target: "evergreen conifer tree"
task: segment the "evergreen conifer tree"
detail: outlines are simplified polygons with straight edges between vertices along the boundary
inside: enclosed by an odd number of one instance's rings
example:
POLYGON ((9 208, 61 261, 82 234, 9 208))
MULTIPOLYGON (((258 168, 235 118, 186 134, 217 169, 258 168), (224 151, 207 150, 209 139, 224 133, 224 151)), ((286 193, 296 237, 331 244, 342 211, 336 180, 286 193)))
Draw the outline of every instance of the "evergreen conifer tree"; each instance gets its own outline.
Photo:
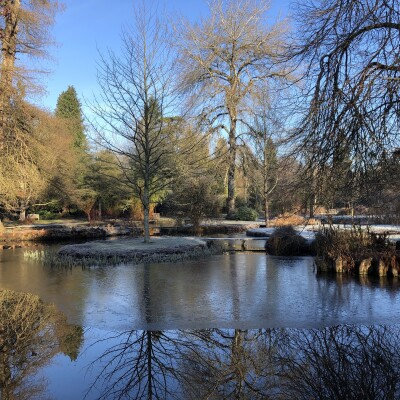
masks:
POLYGON ((71 130, 71 134, 73 135, 73 141, 74 147, 81 150, 85 150, 87 147, 87 142, 84 130, 83 118, 82 114, 81 105, 78 98, 76 90, 73 86, 68 86, 67 90, 61 93, 58 98, 55 112, 56 116, 67 120, 71 130))
POLYGON ((83 211, 84 211, 90 220, 90 214, 92 209, 95 205, 98 194, 93 188, 91 184, 91 170, 92 158, 88 152, 88 145, 83 120, 81 105, 74 87, 70 86, 64 91, 58 97, 55 113, 56 117, 64 121, 71 137, 72 148, 74 155, 74 164, 68 168, 69 174, 64 184, 69 180, 72 182, 69 192, 69 201, 83 211))

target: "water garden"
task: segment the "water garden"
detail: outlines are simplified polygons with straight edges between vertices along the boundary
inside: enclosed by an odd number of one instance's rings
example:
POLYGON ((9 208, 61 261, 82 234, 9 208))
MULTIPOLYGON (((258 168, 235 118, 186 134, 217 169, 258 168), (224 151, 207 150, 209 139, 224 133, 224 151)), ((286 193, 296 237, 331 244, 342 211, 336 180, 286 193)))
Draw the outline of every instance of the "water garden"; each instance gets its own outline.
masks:
POLYGON ((396 0, 316 0, 312 2, 245 0, 138 1, 88 2, 45 0, 1 0, 0 5, 0 317, 0 400, 29 399, 269 399, 390 400, 400 398, 400 175, 399 94, 400 2, 396 0), (56 80, 43 78, 56 41, 60 72, 56 80))
MULTIPOLYGON (((0 250, 0 261, 2 346, 0 376, 3 398, 11 398, 153 398, 189 399, 212 398, 271 398, 275 399, 310 398, 397 398, 400 389, 398 340, 400 333, 398 323, 400 315, 400 283, 396 274, 359 273, 356 269, 336 269, 337 261, 331 262, 332 270, 326 271, 318 267, 321 244, 308 239, 326 233, 327 227, 298 236, 305 228, 249 228, 247 237, 245 232, 211 238, 199 237, 153 236, 151 244, 145 244, 141 238, 121 237, 75 243, 41 242, 25 242, 0 250)), ((376 254, 377 249, 365 239, 363 256, 376 254)), ((333 260, 333 251, 329 246, 324 253, 333 260)), ((396 249, 397 236, 393 236, 390 249, 396 249)), ((328 233, 338 235, 337 229, 330 227, 328 233)), ((355 235, 354 227, 344 235, 355 235)), ((380 250, 388 251, 379 239, 380 250)))

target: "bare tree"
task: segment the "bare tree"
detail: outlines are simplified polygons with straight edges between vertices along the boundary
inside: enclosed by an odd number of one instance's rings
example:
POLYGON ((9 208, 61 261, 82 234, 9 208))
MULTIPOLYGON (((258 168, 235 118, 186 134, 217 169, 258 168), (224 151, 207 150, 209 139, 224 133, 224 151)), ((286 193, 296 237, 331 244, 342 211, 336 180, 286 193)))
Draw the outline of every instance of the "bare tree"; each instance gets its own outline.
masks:
MULTIPOLYGON (((31 190, 35 185, 38 169, 34 161, 35 157, 31 149, 33 132, 38 124, 38 113, 33 111, 32 107, 25 103, 25 94, 35 86, 32 80, 36 72, 34 68, 24 66, 22 61, 37 59, 46 56, 46 47, 50 42, 49 28, 54 21, 54 16, 59 7, 57 1, 43 0, 5 0, 0 2, 0 37, 1 47, 0 72, 0 204, 7 206, 11 197, 21 198, 20 193, 23 193, 23 197, 31 199, 31 190), (21 176, 24 181, 21 188, 21 176), (27 178, 31 175, 32 182, 27 178)), ((21 204, 23 210, 26 206, 21 204)))
POLYGON ((18 81, 19 91, 23 88, 24 91, 32 87, 34 74, 38 71, 33 68, 31 63, 29 68, 22 64, 24 60, 30 59, 30 61, 39 59, 47 56, 46 47, 53 42, 48 29, 53 25, 56 12, 62 8, 57 1, 47 0, 5 0, 0 2, 0 30, 1 52, 0 87, 0 107, 4 114, 4 102, 9 101, 13 89, 18 81), (19 57, 18 64, 16 62, 17 54, 24 55, 19 57))
POLYGON ((125 30, 122 34, 122 49, 119 55, 110 50, 106 55, 102 55, 99 63, 98 82, 100 89, 100 95, 88 106, 94 117, 91 122, 92 127, 97 135, 97 140, 99 144, 115 153, 127 184, 132 187, 143 205, 144 213, 144 236, 146 242, 150 240, 149 219, 150 205, 154 196, 169 185, 173 176, 172 160, 176 146, 173 133, 175 124, 174 120, 165 118, 165 114, 172 111, 172 106, 176 97, 173 92, 173 59, 169 48, 166 44, 167 28, 158 20, 155 9, 146 8, 144 1, 135 11, 134 27, 131 31, 125 30))
POLYGON ((318 172, 319 176, 324 176, 336 165, 340 166, 347 157, 352 161, 352 170, 360 172, 353 174, 354 178, 361 177, 368 167, 383 159, 386 153, 392 151, 399 145, 400 87, 400 4, 397 0, 328 0, 300 4, 296 9, 295 17, 298 23, 297 42, 290 48, 290 55, 298 60, 302 65, 308 85, 305 95, 308 106, 299 130, 304 145, 309 151, 309 163, 314 174, 318 172))
POLYGON ((262 197, 263 202, 265 223, 268 228, 269 225, 271 196, 278 184, 278 170, 277 149, 281 134, 282 128, 282 124, 278 116, 277 110, 273 108, 272 102, 267 92, 264 92, 259 100, 258 105, 255 109, 255 113, 252 131, 252 138, 254 143, 255 157, 256 165, 261 177, 262 197))
POLYGON ((198 112, 214 129, 223 130, 228 135, 229 153, 228 188, 227 207, 231 215, 235 210, 235 191, 236 157, 239 138, 247 124, 248 102, 257 93, 260 84, 267 80, 280 79, 286 77, 286 71, 276 65, 277 54, 282 45, 284 29, 280 24, 269 26, 266 21, 266 13, 270 3, 255 0, 227 1, 215 0, 210 2, 210 16, 195 24, 185 21, 177 28, 180 57, 180 80, 184 91, 192 95, 191 99, 198 107, 198 112))

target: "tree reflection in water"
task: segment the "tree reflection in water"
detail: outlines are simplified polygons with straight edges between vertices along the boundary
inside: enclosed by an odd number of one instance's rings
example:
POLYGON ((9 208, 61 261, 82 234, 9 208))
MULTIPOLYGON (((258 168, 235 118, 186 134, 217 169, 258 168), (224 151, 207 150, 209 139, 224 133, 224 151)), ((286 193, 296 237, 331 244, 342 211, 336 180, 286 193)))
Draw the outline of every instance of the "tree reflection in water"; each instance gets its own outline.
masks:
POLYGON ((36 375, 38 371, 50 361, 54 355, 61 351, 73 358, 77 357, 83 338, 83 328, 66 324, 66 318, 52 306, 42 302, 39 297, 28 293, 19 293, 8 290, 0 290, 0 399, 4 400, 19 399, 43 399, 45 395, 46 385, 44 380, 39 380, 36 375))
POLYGON ((185 378, 179 367, 180 356, 185 356, 186 348, 189 343, 177 331, 139 331, 131 330, 103 340, 120 341, 106 350, 91 366, 95 369, 99 369, 97 363, 101 365, 99 373, 90 388, 89 392, 95 388, 101 389, 101 399, 146 399, 163 399, 175 396, 178 389, 177 382, 185 378))
POLYGON ((399 342, 400 336, 398 327, 374 326, 368 327, 338 326, 320 330, 298 331, 291 332, 287 340, 288 345, 281 348, 279 358, 283 388, 283 398, 313 399, 395 399, 400 397, 400 361, 399 342))
POLYGON ((96 387, 101 389, 101 399, 156 399, 173 398, 196 399, 335 399, 394 399, 400 397, 400 379, 399 328, 382 326, 338 326, 328 328, 307 330, 285 329, 251 330, 221 330, 217 329, 198 331, 131 331, 118 335, 119 343, 111 347, 91 365, 96 369, 101 368, 89 391, 96 387))

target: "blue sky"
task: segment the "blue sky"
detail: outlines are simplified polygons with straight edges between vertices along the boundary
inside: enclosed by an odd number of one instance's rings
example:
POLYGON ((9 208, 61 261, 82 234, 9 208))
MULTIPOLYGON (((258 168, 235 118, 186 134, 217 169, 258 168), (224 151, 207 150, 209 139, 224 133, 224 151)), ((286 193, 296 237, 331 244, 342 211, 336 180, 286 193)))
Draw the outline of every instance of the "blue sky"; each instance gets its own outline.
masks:
MULTIPOLYGON (((74 85, 81 100, 90 97, 92 93, 96 91, 96 61, 99 57, 98 50, 103 51, 109 48, 119 49, 120 43, 120 36, 121 28, 130 24, 132 20, 134 2, 140 0, 115 0, 111 2, 107 0, 63 0, 66 10, 58 16, 53 31, 53 36, 58 45, 50 50, 52 56, 54 60, 48 68, 52 71, 46 78, 45 84, 47 92, 37 103, 50 110, 54 110, 58 95, 70 85, 74 85)), ((189 19, 194 20, 207 13, 207 0, 159 0, 160 7, 165 9, 167 14, 179 14, 189 19)), ((273 0, 271 7, 271 14, 274 18, 278 15, 286 15, 290 0, 273 0)))

